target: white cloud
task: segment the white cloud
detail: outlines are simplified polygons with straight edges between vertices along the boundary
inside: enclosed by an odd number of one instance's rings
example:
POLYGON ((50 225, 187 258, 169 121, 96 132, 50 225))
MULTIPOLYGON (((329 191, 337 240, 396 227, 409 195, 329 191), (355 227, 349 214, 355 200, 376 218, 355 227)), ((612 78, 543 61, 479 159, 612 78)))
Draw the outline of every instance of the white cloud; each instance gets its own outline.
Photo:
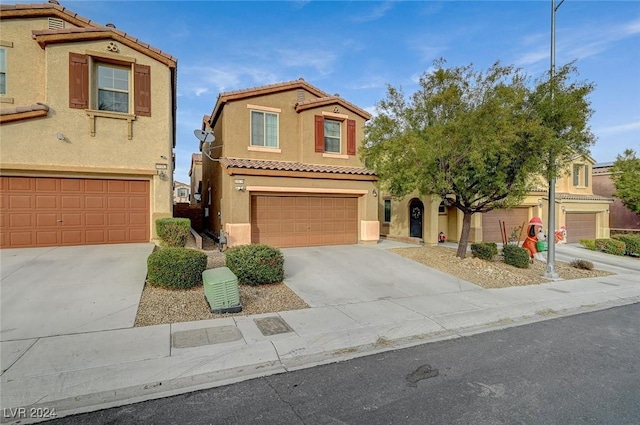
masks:
POLYGON ((294 49, 290 48, 288 49, 279 49, 275 52, 278 54, 280 62, 283 66, 297 68, 309 67, 313 68, 319 73, 323 75, 329 74, 332 70, 333 66, 337 59, 337 55, 334 51, 321 49, 311 50, 307 48, 294 49))
MULTIPOLYGON (((354 17, 352 20, 354 22, 368 22, 372 21, 377 20, 385 16, 388 11, 393 8, 394 2, 392 1, 387 1, 378 5, 368 12, 354 17)), ((367 4, 366 2, 362 4, 367 4)))
POLYGON ((633 122, 604 127, 597 129, 596 132, 597 133, 605 134, 622 133, 628 132, 636 130, 640 130, 640 120, 633 122))

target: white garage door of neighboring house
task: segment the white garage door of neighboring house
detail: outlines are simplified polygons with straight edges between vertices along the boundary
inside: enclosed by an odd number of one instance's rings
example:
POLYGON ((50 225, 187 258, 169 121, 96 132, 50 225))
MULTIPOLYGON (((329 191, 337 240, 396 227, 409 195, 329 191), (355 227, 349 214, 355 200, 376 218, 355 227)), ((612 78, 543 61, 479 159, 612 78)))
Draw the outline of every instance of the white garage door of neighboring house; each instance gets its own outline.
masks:
POLYGON ((580 239, 596 239, 596 213, 566 213, 565 219, 567 235, 567 242, 572 243, 579 242, 580 239))
POLYGON ((252 243, 261 243, 277 247, 286 247, 349 244, 354 244, 358 242, 357 226, 358 220, 358 203, 356 197, 298 196, 280 196, 258 195, 251 198, 251 235, 252 243))
POLYGON ((522 236, 523 240, 526 236, 526 226, 529 220, 529 208, 514 208, 512 209, 507 209, 493 210, 482 214, 482 237, 484 242, 494 242, 501 243, 502 239, 499 221, 505 222, 505 228, 508 237, 513 229, 526 224, 522 236))
POLYGON ((17 177, 0 177, 0 216, 0 246, 4 248, 142 242, 150 242, 149 208, 149 181, 138 181, 71 178, 17 177))

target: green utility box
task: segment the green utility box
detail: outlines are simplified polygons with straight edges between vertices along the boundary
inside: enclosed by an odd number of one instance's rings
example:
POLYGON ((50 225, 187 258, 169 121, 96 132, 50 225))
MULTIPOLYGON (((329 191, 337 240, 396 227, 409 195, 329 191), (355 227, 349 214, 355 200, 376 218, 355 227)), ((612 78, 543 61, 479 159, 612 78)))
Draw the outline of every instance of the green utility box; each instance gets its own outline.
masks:
POLYGON ((212 313, 234 313, 242 311, 242 307, 240 303, 238 284, 238 280, 234 273, 227 267, 222 267, 218 268, 206 270, 202 273, 205 297, 210 307, 212 313))

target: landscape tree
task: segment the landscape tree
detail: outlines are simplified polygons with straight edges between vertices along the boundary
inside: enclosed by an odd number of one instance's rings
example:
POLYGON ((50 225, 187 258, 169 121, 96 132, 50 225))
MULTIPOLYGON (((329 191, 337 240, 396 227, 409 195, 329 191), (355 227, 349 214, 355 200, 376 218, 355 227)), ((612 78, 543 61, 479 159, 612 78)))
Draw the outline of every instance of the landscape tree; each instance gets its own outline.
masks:
MULTIPOLYGON (((553 83, 557 98, 568 104, 551 111, 547 109, 549 96, 541 96, 545 81, 529 88, 527 76, 514 67, 495 64, 484 72, 474 70, 472 65, 445 69, 445 60, 438 60, 431 71, 424 74, 419 81, 420 89, 407 100, 401 89, 388 86, 387 98, 377 104, 377 115, 367 124, 361 155, 365 164, 377 173, 381 187, 397 199, 416 192, 422 195, 435 195, 448 200, 463 213, 463 224, 457 254, 461 259, 465 257, 472 215, 518 205, 536 182, 535 175, 546 175, 545 160, 549 155, 560 156, 569 148, 558 141, 559 136, 570 134, 573 141, 573 118, 591 114, 584 106, 586 100, 574 93, 586 84, 569 83, 569 74, 575 70, 566 66, 557 75, 553 83), (570 105, 574 96, 584 101, 570 105)), ((582 129, 584 144, 589 145, 588 128, 582 129)), ((576 144, 574 154, 581 152, 582 144, 576 144)), ((557 173, 559 168, 553 168, 548 173, 557 173)))
POLYGON ((622 155, 618 155, 612 169, 612 176, 616 189, 615 196, 621 199, 622 203, 628 208, 640 215, 640 158, 637 157, 635 151, 631 149, 626 149, 622 155))

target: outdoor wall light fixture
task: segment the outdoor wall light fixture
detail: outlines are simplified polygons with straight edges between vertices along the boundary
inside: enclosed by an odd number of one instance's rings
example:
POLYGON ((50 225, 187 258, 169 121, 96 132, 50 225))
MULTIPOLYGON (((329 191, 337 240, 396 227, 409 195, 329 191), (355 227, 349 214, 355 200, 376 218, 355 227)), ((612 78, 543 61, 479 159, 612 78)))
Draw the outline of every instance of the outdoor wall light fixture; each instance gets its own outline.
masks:
POLYGON ((543 201, 544 200, 540 199, 538 204, 539 208, 542 208, 543 206, 543 201))
POLYGON ((377 197, 378 194, 376 189, 374 188, 372 192, 373 196, 376 197, 377 197))
POLYGON ((242 186, 236 186, 235 189, 240 192, 242 192, 246 189, 242 186))
POLYGON ((562 213, 565 213, 566 215, 566 209, 563 205, 561 208, 562 213))
POLYGON ((61 141, 65 140, 65 138, 64 134, 60 133, 59 131, 57 134, 56 132, 56 138, 61 141))

